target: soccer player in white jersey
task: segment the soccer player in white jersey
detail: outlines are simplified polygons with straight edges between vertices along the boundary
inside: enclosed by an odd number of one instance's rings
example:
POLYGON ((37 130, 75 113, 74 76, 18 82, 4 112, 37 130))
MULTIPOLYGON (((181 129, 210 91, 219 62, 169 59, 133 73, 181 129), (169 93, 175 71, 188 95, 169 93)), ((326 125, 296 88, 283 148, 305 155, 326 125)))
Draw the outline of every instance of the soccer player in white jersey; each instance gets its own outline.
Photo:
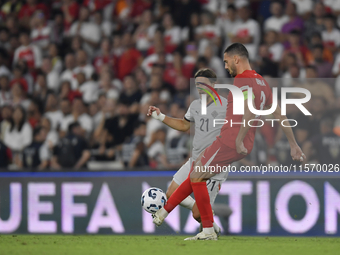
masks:
MULTIPOLYGON (((174 129, 185 132, 190 129, 191 122, 195 124, 195 133, 193 143, 192 157, 177 171, 166 193, 168 199, 171 195, 188 176, 192 164, 204 149, 213 143, 213 142, 220 133, 222 125, 217 125, 214 128, 214 119, 224 119, 226 115, 227 99, 218 95, 214 89, 214 86, 217 78, 215 72, 210 69, 200 69, 195 75, 195 82, 199 95, 207 94, 207 108, 205 116, 201 112, 201 98, 197 99, 192 102, 183 119, 179 119, 166 116, 160 112, 159 108, 152 106, 149 107, 147 115, 161 121, 165 124, 174 129)), ((221 185, 227 178, 228 172, 222 172, 207 181, 207 188, 209 193, 211 205, 213 204, 218 193, 221 185)), ((200 214, 194 199, 190 195, 179 204, 193 212, 193 217, 200 223, 200 214)), ((214 223, 214 230, 218 235, 221 229, 214 223)))

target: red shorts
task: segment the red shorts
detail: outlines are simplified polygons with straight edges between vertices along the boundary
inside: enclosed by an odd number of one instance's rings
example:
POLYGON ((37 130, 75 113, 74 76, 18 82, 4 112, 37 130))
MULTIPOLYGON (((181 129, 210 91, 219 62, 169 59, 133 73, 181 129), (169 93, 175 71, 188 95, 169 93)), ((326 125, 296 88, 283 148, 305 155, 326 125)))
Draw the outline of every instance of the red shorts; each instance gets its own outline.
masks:
POLYGON ((231 148, 227 146, 218 139, 216 139, 210 146, 205 149, 201 158, 201 162, 203 166, 215 166, 216 172, 217 173, 219 173, 218 169, 221 169, 224 165, 224 167, 228 166, 232 163, 242 159, 243 158, 247 156, 242 154, 237 153, 236 149, 231 148))

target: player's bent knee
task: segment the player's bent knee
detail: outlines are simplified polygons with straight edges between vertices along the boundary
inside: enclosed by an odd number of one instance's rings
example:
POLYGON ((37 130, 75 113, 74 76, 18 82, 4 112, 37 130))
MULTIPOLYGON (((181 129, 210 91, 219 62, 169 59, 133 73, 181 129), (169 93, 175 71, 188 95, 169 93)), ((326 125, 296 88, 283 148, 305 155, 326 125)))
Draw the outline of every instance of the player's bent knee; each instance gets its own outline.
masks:
POLYGON ((204 174, 201 172, 197 172, 193 171, 192 173, 191 171, 190 178, 191 182, 200 182, 204 181, 204 174))
POLYGON ((206 179, 203 178, 190 178, 191 182, 202 182, 206 179))

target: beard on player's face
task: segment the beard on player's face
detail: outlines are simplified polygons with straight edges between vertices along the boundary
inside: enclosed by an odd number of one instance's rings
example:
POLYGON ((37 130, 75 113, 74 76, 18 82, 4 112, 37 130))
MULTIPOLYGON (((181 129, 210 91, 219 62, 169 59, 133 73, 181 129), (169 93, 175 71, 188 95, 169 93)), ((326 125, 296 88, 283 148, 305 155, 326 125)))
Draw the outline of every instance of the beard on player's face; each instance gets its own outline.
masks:
POLYGON ((237 74, 236 68, 235 64, 231 64, 228 68, 227 70, 230 75, 230 76, 234 78, 237 74))

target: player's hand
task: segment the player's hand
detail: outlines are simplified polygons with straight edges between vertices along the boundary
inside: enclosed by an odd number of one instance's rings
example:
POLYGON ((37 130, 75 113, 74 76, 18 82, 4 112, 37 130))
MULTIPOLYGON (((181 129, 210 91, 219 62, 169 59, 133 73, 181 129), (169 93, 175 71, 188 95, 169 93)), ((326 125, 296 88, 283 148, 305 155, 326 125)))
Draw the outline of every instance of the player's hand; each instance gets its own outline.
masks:
POLYGON ((156 111, 156 112, 158 116, 161 112, 160 109, 154 106, 149 106, 147 114, 147 116, 150 116, 148 117, 152 116, 152 112, 156 111))
POLYGON ((236 142, 236 147, 237 153, 244 155, 247 155, 248 153, 247 149, 244 147, 244 143, 242 142, 236 142))
POLYGON ((305 154, 302 152, 301 148, 297 145, 291 147, 291 155, 293 160, 296 161, 303 162, 306 158, 305 154))
POLYGON ((151 116, 155 119, 162 121, 164 120, 165 116, 165 115, 161 113, 160 109, 154 106, 149 106, 148 113, 147 111, 147 116, 151 116))

